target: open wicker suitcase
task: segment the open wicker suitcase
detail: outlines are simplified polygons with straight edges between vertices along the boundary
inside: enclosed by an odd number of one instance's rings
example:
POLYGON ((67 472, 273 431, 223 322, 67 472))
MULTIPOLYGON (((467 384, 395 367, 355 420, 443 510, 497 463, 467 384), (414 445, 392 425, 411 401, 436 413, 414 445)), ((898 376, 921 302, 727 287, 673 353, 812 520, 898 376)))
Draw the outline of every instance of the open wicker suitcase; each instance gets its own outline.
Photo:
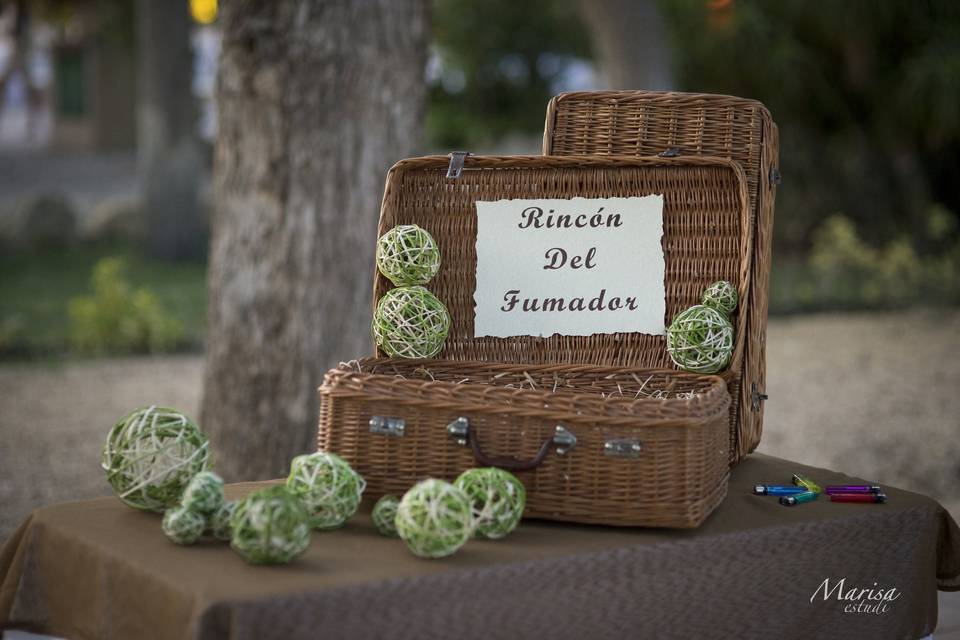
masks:
POLYGON ((564 156, 588 154, 643 157, 666 153, 731 159, 743 168, 746 179, 753 226, 753 253, 747 324, 748 338, 739 368, 739 398, 734 404, 731 450, 731 465, 756 448, 761 438, 764 402, 767 398, 765 383, 765 347, 771 255, 774 201, 780 178, 778 167, 778 129, 766 107, 758 101, 729 96, 693 93, 638 91, 567 92, 552 98, 547 108, 543 146, 543 154, 564 156))
MULTIPOLYGON (((603 524, 696 527, 725 496, 728 471, 731 394, 737 398, 739 373, 734 367, 718 376, 693 375, 672 369, 663 336, 628 333, 538 337, 474 337, 474 293, 476 286, 476 202, 519 198, 620 197, 662 194, 666 301, 665 325, 679 311, 698 302, 704 286, 720 278, 736 283, 742 297, 749 288, 751 229, 744 171, 731 160, 694 158, 620 158, 470 157, 462 171, 449 171, 447 156, 402 160, 388 174, 380 221, 380 235, 398 224, 417 224, 433 234, 443 254, 443 267, 427 287, 448 306, 453 324, 444 347, 436 359, 411 361, 376 358, 346 364, 329 372, 320 391, 319 449, 341 454, 366 478, 368 495, 401 492, 425 476, 452 479, 469 467, 491 464, 514 470, 528 488, 527 516, 603 524)), ((736 329, 733 363, 742 362, 747 314, 737 312, 732 320, 736 329)), ((392 285, 378 274, 374 289, 375 303, 392 285)))

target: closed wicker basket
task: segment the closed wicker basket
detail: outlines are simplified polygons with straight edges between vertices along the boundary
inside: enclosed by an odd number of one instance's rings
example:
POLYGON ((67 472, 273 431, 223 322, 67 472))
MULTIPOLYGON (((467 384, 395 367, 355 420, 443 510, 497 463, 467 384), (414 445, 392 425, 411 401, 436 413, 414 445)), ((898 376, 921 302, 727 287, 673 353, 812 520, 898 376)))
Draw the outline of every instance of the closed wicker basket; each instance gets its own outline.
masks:
POLYGON ((753 227, 751 281, 747 309, 747 340, 739 362, 731 367, 738 371, 735 385, 738 396, 732 407, 731 465, 756 448, 761 438, 765 388, 765 343, 771 258, 774 201, 780 177, 778 169, 778 129, 766 107, 758 101, 729 96, 694 93, 637 91, 597 91, 560 94, 551 100, 547 108, 543 147, 543 154, 558 156, 589 154, 611 156, 653 156, 666 151, 680 155, 730 159, 744 170, 753 227))
POLYGON ((690 528, 698 526, 725 497, 727 485, 728 394, 721 378, 670 371, 560 365, 529 366, 431 360, 366 359, 329 371, 320 390, 321 412, 320 448, 341 454, 366 478, 368 494, 404 493, 416 479, 431 477, 453 479, 468 467, 496 465, 513 470, 528 488, 527 517, 613 525, 690 528))
MULTIPOLYGON (((448 307, 453 324, 443 349, 434 360, 366 360, 330 371, 321 389, 319 449, 340 453, 367 479, 369 494, 401 493, 425 476, 452 479, 470 467, 492 465, 515 470, 528 488, 528 516, 589 523, 675 527, 696 527, 725 496, 730 445, 731 399, 739 394, 736 366, 714 377, 672 371, 664 336, 630 333, 537 336, 477 337, 474 331, 474 293, 476 289, 476 201, 525 198, 622 197, 662 194, 666 305, 664 325, 679 311, 699 302, 704 287, 720 278, 736 283, 742 298, 749 288, 751 238, 747 192, 742 168, 730 160, 696 158, 470 157, 459 175, 448 177, 448 157, 436 156, 401 161, 388 174, 380 221, 380 234, 399 224, 417 224, 432 234, 443 253, 443 267, 427 287, 448 307)), ((732 319, 736 332, 732 363, 742 362, 746 318, 738 311, 732 319)), ((374 285, 374 303, 393 286, 379 274, 374 285)))

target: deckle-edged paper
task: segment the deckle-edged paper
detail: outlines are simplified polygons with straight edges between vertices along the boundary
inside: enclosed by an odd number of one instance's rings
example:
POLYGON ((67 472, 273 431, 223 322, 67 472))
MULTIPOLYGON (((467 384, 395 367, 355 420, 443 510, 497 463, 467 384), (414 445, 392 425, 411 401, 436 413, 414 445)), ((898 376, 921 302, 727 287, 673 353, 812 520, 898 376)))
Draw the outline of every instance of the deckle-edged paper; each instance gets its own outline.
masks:
POLYGON ((475 337, 539 336, 634 332, 663 336, 665 307, 662 194, 639 197, 551 199, 520 199, 476 202, 478 222, 477 251, 475 337))

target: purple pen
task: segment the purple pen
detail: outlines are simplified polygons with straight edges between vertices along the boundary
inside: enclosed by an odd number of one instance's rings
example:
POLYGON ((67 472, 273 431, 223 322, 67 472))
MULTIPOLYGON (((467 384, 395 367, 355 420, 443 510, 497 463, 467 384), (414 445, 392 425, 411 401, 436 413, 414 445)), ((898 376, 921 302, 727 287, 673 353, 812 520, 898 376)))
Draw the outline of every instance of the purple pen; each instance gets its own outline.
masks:
POLYGON ((832 486, 827 486, 825 490, 827 494, 851 494, 855 493, 872 494, 879 494, 881 491, 881 487, 874 485, 830 485, 832 486))

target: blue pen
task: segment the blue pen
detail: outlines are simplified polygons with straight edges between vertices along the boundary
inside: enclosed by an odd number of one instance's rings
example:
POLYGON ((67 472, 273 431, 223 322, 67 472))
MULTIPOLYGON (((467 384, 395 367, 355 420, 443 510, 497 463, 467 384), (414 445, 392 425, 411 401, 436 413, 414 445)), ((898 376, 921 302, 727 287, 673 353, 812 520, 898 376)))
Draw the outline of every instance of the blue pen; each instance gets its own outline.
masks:
POLYGON ((754 489, 754 494, 759 495, 782 496, 789 496, 799 494, 808 490, 804 487, 788 485, 784 486, 778 485, 756 485, 754 489))

